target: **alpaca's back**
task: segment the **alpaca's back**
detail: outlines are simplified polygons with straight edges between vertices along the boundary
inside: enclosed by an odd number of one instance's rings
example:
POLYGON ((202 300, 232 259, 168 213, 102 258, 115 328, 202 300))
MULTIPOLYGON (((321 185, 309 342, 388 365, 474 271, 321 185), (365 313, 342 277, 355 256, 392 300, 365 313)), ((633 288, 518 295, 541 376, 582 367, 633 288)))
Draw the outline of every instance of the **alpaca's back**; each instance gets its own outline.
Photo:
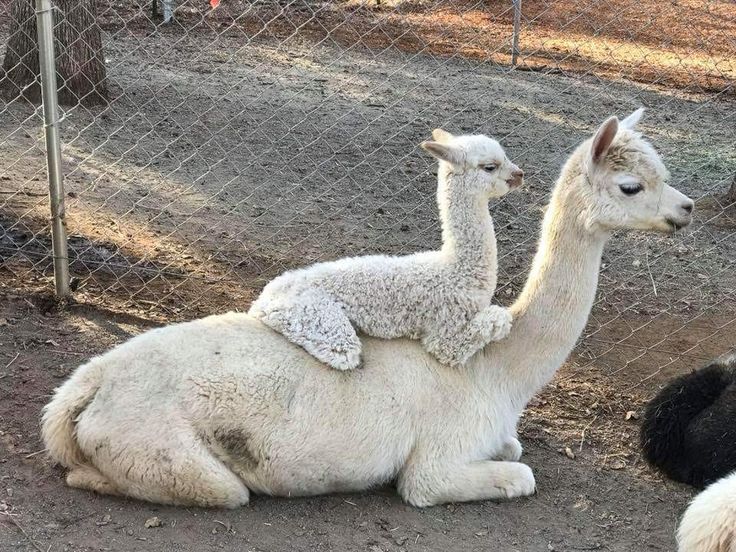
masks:
POLYGON ((672 479, 697 486, 702 486, 713 482, 736 469, 736 355, 727 359, 713 362, 700 370, 674 379, 648 404, 641 430, 642 446, 646 459, 672 479))
MULTIPOLYGON (((391 256, 377 255, 344 258, 286 272, 268 283, 251 307, 250 314, 258 316, 261 308, 268 308, 280 302, 316 289, 323 290, 339 301, 347 315, 358 329, 374 337, 387 338, 405 337, 415 332, 423 323, 420 316, 429 305, 427 301, 436 296, 451 297, 466 284, 438 251, 427 251, 404 256, 391 256), (432 295, 427 294, 428 289, 434 290, 432 295)), ((492 292, 492 283, 481 282, 478 286, 485 285, 492 292)))

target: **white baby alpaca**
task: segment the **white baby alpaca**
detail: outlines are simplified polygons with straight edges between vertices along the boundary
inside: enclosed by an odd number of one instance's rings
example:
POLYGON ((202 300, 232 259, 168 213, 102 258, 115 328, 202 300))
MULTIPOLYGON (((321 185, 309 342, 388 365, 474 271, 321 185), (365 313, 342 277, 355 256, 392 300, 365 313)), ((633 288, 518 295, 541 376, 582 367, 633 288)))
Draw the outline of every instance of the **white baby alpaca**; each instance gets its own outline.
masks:
POLYGON ((460 366, 491 341, 503 339, 510 331, 511 317, 506 309, 491 304, 497 277, 497 249, 493 225, 488 209, 489 198, 502 196, 522 183, 523 172, 507 158, 499 143, 485 135, 457 136, 438 129, 433 132, 434 141, 423 142, 421 146, 439 160, 437 198, 442 226, 442 250, 422 252, 406 256, 367 256, 342 259, 284 273, 269 283, 251 307, 250 314, 333 368, 343 370, 357 368, 361 359, 361 344, 355 329, 371 336, 388 339, 402 337, 420 339, 426 350, 447 366, 460 366))

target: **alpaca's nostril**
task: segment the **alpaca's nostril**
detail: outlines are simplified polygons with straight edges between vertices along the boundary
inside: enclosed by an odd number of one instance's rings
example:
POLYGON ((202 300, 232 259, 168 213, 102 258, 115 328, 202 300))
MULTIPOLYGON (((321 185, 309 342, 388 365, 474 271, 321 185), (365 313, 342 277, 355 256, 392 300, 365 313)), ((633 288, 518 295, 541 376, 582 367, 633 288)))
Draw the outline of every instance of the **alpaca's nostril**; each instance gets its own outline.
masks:
POLYGON ((507 182, 510 188, 516 188, 521 186, 523 182, 523 178, 524 174, 522 170, 518 169, 511 172, 511 178, 507 180, 507 182))
POLYGON ((683 204, 681 207, 686 213, 691 214, 693 210, 694 206, 693 202, 691 200, 690 202, 683 204))

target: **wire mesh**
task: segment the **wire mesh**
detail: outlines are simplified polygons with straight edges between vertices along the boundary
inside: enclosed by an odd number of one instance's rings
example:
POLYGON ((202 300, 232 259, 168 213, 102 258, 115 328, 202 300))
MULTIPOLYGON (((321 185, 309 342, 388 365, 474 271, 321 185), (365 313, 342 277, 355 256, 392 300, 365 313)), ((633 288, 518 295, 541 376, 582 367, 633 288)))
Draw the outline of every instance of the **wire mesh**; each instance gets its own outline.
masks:
MULTIPOLYGON (((541 211, 563 160, 610 114, 624 115, 643 104, 649 108, 642 128, 665 157, 677 188, 696 200, 696 220, 691 229, 674 237, 634 234, 615 236, 605 253, 598 296, 586 332, 573 357, 575 366, 618 377, 625 389, 651 385, 674 372, 699 364, 733 346, 736 324, 736 205, 728 191, 736 177, 736 5, 720 2, 681 1, 664 5, 653 0, 525 0, 520 17, 517 60, 512 67, 514 3, 471 0, 284 0, 268 2, 234 0, 166 2, 154 11, 151 2, 79 1, 100 30, 110 99, 105 104, 89 106, 84 96, 64 108, 62 135, 66 182, 70 262, 76 299, 172 321, 230 309, 245 310, 263 284, 285 269, 342 256, 378 252, 397 254, 438 247, 439 231, 434 196, 436 180, 435 162, 416 147, 437 126, 456 132, 483 132, 495 136, 526 174, 527 187, 492 206, 500 250, 499 301, 508 305, 522 287, 535 247, 541 211), (173 18, 167 25, 161 20, 164 5, 174 6, 173 18)), ((31 100, 7 94, 0 107, 0 255, 3 271, 21 287, 27 282, 50 283, 51 258, 42 127, 38 109, 31 100)), ((19 25, 10 25, 16 11, 7 12, 4 43, 19 25)), ((58 22, 68 16, 59 2, 58 22)))

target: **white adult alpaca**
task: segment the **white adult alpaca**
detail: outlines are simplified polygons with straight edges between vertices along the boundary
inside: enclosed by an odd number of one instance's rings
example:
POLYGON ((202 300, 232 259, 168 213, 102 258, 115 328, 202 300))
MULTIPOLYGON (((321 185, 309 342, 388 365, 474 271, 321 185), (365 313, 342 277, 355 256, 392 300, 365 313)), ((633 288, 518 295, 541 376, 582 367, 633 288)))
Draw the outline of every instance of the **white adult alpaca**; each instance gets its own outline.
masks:
POLYGON ((456 136, 437 128, 433 133, 434 141, 423 142, 421 146, 439 160, 437 199, 442 227, 443 246, 440 251, 429 251, 403 256, 374 255, 341 259, 287 272, 270 282, 250 308, 249 314, 283 335, 321 361, 336 369, 345 370, 356 368, 360 364, 361 344, 355 329, 369 336, 387 339, 402 337, 419 338, 427 351, 443 364, 460 366, 491 341, 502 339, 510 332, 511 317, 506 309, 491 304, 497 281, 497 249, 493 223, 488 211, 488 199, 502 196, 522 184, 523 172, 509 160, 498 142, 484 135, 456 136))
POLYGON ((682 519, 677 533, 678 547, 678 552, 736 552, 736 471, 730 475, 719 480, 708 487, 696 497, 687 509, 682 519))
POLYGON ((602 250, 612 230, 619 228, 671 231, 690 223, 693 201, 666 184, 667 172, 655 150, 631 129, 641 114, 639 110, 620 124, 615 117, 604 122, 593 139, 582 144, 565 164, 544 219, 540 244, 525 288, 511 309, 515 322, 509 337, 486 347, 461 371, 439 364, 414 340, 363 339, 364 369, 344 373, 326 368, 303 350, 246 314, 228 314, 150 331, 79 367, 44 410, 42 435, 51 457, 69 469, 68 485, 162 503, 233 507, 247 503, 251 492, 290 496, 361 490, 396 478, 401 497, 419 507, 447 502, 516 497, 534 493, 535 483, 531 469, 518 461, 521 449, 515 437, 516 421, 529 399, 548 381, 570 352, 586 323, 595 293, 602 250))

